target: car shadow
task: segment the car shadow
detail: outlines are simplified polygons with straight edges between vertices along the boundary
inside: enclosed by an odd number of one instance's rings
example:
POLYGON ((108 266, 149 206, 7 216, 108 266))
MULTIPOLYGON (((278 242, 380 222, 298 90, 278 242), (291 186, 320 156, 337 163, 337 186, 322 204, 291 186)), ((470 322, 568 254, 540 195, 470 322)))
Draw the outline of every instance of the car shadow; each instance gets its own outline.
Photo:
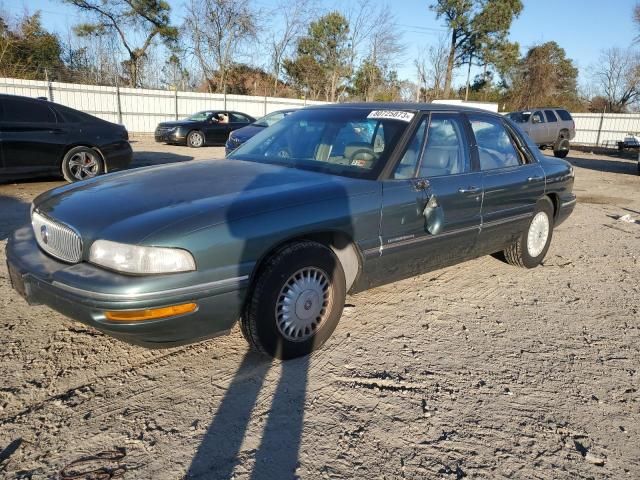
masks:
POLYGON ((603 172, 624 174, 633 175, 638 175, 638 161, 622 158, 617 158, 608 156, 606 157, 599 156, 593 159, 587 158, 577 158, 568 156, 565 160, 569 161, 573 166, 603 172))
MULTIPOLYGON (((187 471, 186 478, 227 479, 234 478, 236 467, 241 467, 243 471, 250 471, 251 480, 285 480, 297 478, 296 470, 300 467, 299 454, 301 450, 304 425, 305 403, 311 354, 286 361, 275 360, 248 350, 237 369, 187 471), (251 423, 261 425, 259 421, 251 421, 255 409, 265 413, 266 421, 261 431, 259 446, 254 450, 241 450, 251 423), (272 396, 259 395, 265 386, 265 381, 272 368, 280 373, 272 396)), ((288 228, 289 219, 295 216, 296 211, 294 207, 278 221, 260 227, 249 214, 256 206, 246 199, 254 197, 257 202, 261 196, 254 193, 262 187, 273 188, 274 180, 286 182, 282 177, 287 174, 280 172, 276 174, 261 174, 243 188, 243 192, 228 210, 226 224, 230 233, 244 245, 237 261, 239 265, 249 265, 252 270, 256 262, 264 257, 264 246, 272 244, 259 234, 288 228)), ((340 183, 335 189, 327 209, 341 208, 343 212, 350 212, 347 195, 340 183)), ((349 213, 346 227, 351 235, 351 217, 349 213)), ((280 352, 282 343, 280 339, 274 348, 280 352)), ((275 321, 274 317, 266 317, 260 321, 275 321)), ((309 266, 313 265, 313 258, 309 258, 309 266)), ((283 277, 283 287, 289 279, 283 277)), ((333 269, 339 263, 336 258, 333 269)))
POLYGON ((166 152, 148 151, 135 151, 133 155, 133 160, 128 168, 130 169, 149 166, 191 161, 196 157, 192 156, 166 152))
POLYGON ((29 222, 29 216, 30 204, 14 197, 0 194, 0 212, 3 212, 0 216, 0 241, 7 239, 12 232, 21 226, 29 222))

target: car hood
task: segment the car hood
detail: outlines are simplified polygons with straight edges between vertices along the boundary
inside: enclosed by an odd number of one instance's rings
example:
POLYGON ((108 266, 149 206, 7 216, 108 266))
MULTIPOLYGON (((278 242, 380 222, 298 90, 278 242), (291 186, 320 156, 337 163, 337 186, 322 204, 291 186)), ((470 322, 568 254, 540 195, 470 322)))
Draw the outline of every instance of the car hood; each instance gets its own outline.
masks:
POLYGON ((251 125, 241 128, 234 131, 229 136, 232 137, 243 142, 247 140, 266 128, 266 127, 251 125))
POLYGON ((77 230, 82 237, 85 247, 99 238, 122 242, 153 244, 153 233, 170 230, 179 245, 178 237, 203 228, 294 205, 321 202, 330 199, 370 192, 380 188, 377 181, 360 180, 272 165, 236 160, 205 160, 143 168, 105 175, 94 179, 65 186, 44 193, 34 200, 34 206, 40 212, 77 230))

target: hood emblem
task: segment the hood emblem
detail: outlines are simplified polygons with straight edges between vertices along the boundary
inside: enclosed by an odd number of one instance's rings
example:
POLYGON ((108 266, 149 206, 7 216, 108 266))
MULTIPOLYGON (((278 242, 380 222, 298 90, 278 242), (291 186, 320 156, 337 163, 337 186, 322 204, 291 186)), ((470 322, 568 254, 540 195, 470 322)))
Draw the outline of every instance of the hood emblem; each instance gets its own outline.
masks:
POLYGON ((46 225, 42 225, 40 229, 40 234, 42 241, 44 244, 48 244, 49 237, 49 233, 47 228, 46 225))

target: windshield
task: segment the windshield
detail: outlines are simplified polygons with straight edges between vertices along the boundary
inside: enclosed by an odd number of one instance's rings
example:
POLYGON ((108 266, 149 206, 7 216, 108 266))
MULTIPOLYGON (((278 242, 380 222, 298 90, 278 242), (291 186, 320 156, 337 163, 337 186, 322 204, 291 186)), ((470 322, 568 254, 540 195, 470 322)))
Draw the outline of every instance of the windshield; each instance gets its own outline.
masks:
POLYGON ((275 164, 339 175, 370 179, 376 178, 386 163, 401 136, 415 115, 413 112, 346 108, 305 109, 291 113, 275 125, 260 132, 231 154, 228 158, 275 164))
POLYGON ((281 120, 292 112, 288 111, 285 112, 281 111, 273 112, 257 120, 254 124, 255 126, 264 127, 268 127, 273 125, 281 120))
POLYGON ((203 121, 207 119, 208 117, 212 112, 208 111, 203 111, 194 114, 187 118, 186 120, 195 121, 203 121))
POLYGON ((517 123, 528 123, 529 119, 531 115, 531 112, 512 112, 514 113, 509 113, 507 116, 513 121, 517 123))

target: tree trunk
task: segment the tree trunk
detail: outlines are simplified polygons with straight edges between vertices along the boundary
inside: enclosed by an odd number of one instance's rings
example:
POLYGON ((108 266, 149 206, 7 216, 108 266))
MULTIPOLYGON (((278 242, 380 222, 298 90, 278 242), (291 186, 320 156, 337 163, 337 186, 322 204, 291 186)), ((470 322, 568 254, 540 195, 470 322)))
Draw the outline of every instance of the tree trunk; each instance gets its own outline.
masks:
POLYGON ((445 82, 443 96, 444 99, 449 99, 450 94, 454 64, 456 51, 455 50, 457 38, 457 33, 454 29, 452 32, 450 49, 448 57, 447 68, 445 78, 445 82))

